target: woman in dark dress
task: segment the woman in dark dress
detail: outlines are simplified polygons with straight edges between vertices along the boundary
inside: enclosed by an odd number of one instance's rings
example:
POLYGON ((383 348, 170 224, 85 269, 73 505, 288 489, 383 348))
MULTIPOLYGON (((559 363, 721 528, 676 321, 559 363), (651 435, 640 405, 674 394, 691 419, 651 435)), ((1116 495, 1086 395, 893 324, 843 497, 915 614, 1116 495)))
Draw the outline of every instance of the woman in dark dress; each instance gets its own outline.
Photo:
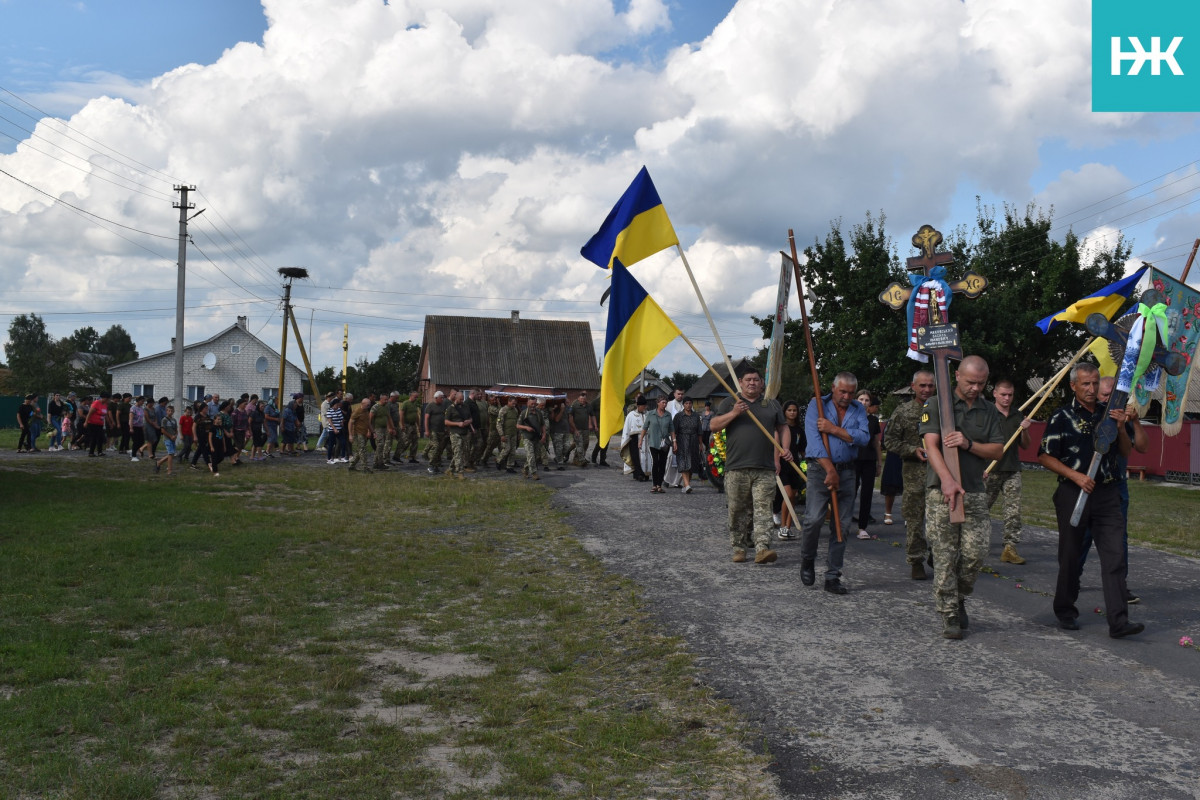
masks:
POLYGON ((886 457, 880 484, 880 491, 885 501, 885 509, 884 524, 889 525, 893 524, 892 510, 895 498, 903 494, 903 466, 901 456, 894 452, 888 451, 886 457))
MULTIPOLYGON (((806 434, 799 404, 794 399, 784 402, 783 410, 791 435, 789 448, 793 456, 793 464, 798 466, 803 463, 806 446, 806 434)), ((799 499, 804 488, 804 480, 791 465, 781 463, 780 479, 789 498, 794 506, 799 499)), ((791 532, 792 524, 798 524, 801 520, 793 520, 780 492, 777 487, 772 511, 780 515, 780 522, 777 534, 780 539, 792 539, 799 535, 791 532)))
POLYGON ((692 399, 684 398, 683 409, 673 417, 673 442, 672 447, 677 459, 677 466, 683 481, 682 492, 686 494, 692 492, 691 481, 692 472, 699 470, 702 462, 700 443, 701 420, 699 415, 694 413, 692 399))

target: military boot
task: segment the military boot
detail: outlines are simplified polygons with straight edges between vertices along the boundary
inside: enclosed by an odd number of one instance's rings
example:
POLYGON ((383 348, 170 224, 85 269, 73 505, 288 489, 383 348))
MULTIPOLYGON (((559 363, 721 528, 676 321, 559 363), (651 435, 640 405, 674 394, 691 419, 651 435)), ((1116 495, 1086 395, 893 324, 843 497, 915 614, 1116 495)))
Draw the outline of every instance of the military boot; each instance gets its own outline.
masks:
POLYGON ((1026 559, 1020 556, 1017 552, 1014 545, 1009 544, 1004 547, 1001 557, 1001 561, 1018 565, 1026 563, 1026 559))
POLYGON ((969 628, 969 619, 965 607, 965 599, 960 598, 958 602, 958 608, 957 615, 959 626, 964 631, 969 628))
POLYGON ((963 633, 959 621, 957 613, 953 612, 943 612, 944 626, 942 635, 944 639, 959 640, 963 639, 963 633))

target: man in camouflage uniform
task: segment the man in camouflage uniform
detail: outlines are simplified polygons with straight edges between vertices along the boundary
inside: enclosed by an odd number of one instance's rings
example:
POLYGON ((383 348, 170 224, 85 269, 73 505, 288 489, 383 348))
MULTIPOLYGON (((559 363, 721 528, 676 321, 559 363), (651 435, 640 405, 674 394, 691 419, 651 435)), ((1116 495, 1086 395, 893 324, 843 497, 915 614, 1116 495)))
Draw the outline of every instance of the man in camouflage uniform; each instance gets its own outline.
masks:
POLYGON ((493 395, 489 396, 485 395, 487 400, 482 421, 484 427, 481 433, 482 444, 480 452, 477 457, 477 464, 485 467, 500 445, 500 435, 497 423, 500 410, 499 398, 493 395))
POLYGON ((387 459, 395 432, 388 406, 388 396, 381 393, 379 399, 371 406, 370 419, 375 441, 375 448, 374 470, 388 470, 387 459))
POLYGON ((739 377, 740 389, 739 396, 724 399, 713 422, 713 432, 727 430, 726 492, 729 511, 728 522, 733 550, 733 563, 746 562, 746 550, 752 546, 755 550, 755 564, 773 563, 778 556, 770 547, 771 505, 775 490, 775 477, 779 468, 780 451, 774 448, 750 418, 751 413, 771 433, 783 449, 785 459, 790 460, 790 432, 778 401, 763 397, 764 384, 761 375, 755 367, 746 367, 739 377))
POLYGON ((432 474, 441 473, 442 458, 450 444, 445 421, 446 406, 445 395, 441 390, 434 393, 434 400, 425 406, 425 427, 430 443, 426 450, 429 463, 428 472, 432 474))
POLYGON ((925 490, 927 454, 920 437, 919 428, 925 402, 934 394, 934 375, 926 370, 919 370, 914 374, 911 386, 914 398, 896 409, 888 423, 884 439, 884 448, 899 455, 903 463, 903 491, 901 508, 906 530, 906 558, 911 567, 911 577, 915 580, 927 580, 924 562, 930 552, 925 533, 925 490))
POLYGON ((476 473, 476 463, 481 444, 482 423, 487 419, 481 391, 477 389, 471 389, 467 394, 463 402, 464 407, 470 415, 471 424, 466 435, 464 455, 464 472, 476 473))
POLYGON ((598 466, 607 467, 607 449, 609 442, 602 440, 599 431, 599 425, 601 418, 601 394, 598 392, 592 400, 590 404, 591 415, 596 422, 597 438, 593 447, 590 460, 594 464, 598 466))
POLYGON ((370 420, 371 404, 369 398, 364 398, 361 403, 355 405, 350 418, 349 431, 352 438, 353 453, 349 467, 349 471, 359 471, 372 472, 368 459, 368 446, 367 441, 371 432, 371 424, 370 420))
POLYGON ((388 397, 387 401, 389 418, 391 422, 391 434, 389 440, 389 446, 386 450, 385 463, 389 466, 399 463, 397 455, 403 439, 402 434, 402 426, 400 410, 400 391, 393 390, 388 397))
POLYGON ((554 450, 554 461, 557 470, 565 470, 573 440, 571 433, 567 406, 565 399, 557 401, 548 409, 549 425, 549 434, 554 450))
POLYGON ((450 468, 448 472, 449 476, 462 480, 464 475, 470 431, 472 424, 471 414, 465 404, 463 392, 456 390, 450 390, 450 403, 446 406, 445 417, 445 425, 448 431, 452 456, 450 468))
POLYGON ((1030 439, 1027 431, 1031 423, 1019 409, 1012 408, 1016 388, 1011 380, 1003 379, 995 385, 993 392, 995 407, 999 415, 1002 435, 1005 444, 1020 429, 1020 438, 1004 454, 994 469, 985 475, 988 510, 992 508, 999 497, 1003 495, 1003 514, 1004 522, 1002 562, 1020 565, 1027 561, 1017 553, 1017 547, 1021 538, 1021 474, 1018 447, 1029 447, 1030 439))
POLYGON ((407 453, 408 463, 417 463, 416 455, 419 442, 421 408, 418 391, 412 391, 407 400, 399 405, 399 440, 392 460, 400 462, 407 453))
POLYGON ((543 408, 545 400, 541 399, 535 404, 531 399, 519 416, 517 427, 521 432, 526 455, 523 473, 526 479, 540 480, 537 469, 538 461, 543 450, 546 433, 546 416, 543 408))
POLYGON ((936 608, 943 618, 943 638, 960 640, 969 623, 964 598, 972 593, 977 574, 987 553, 991 527, 983 473, 988 463, 1002 456, 1003 444, 999 415, 994 406, 981 396, 989 374, 988 363, 978 356, 966 356, 957 368, 952 399, 955 430, 942 438, 937 401, 927 401, 920 425, 928 460, 926 487, 927 537, 934 553, 934 595, 936 608), (958 448, 961 483, 952 476, 943 457, 943 448, 958 448), (951 525, 950 509, 962 503, 967 521, 951 525))
POLYGON ((503 469, 510 473, 515 473, 515 454, 519 439, 518 422, 519 412, 517 408, 516 397, 507 397, 506 404, 498 411, 496 427, 501 443, 501 451, 497 461, 497 470, 503 469))
POLYGON ((588 467, 588 449, 591 431, 596 428, 596 422, 591 409, 586 391, 581 391, 569 408, 568 413, 571 431, 574 437, 574 465, 581 467, 588 467))

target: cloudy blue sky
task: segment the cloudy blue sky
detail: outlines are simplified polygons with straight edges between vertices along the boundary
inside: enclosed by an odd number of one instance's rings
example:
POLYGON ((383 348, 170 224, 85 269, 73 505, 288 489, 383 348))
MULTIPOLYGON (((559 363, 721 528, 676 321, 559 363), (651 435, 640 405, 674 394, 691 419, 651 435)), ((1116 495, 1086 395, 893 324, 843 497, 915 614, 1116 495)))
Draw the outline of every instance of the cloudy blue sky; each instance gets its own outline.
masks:
MULTIPOLYGON (((927 221, 946 231, 974 221, 976 201, 1053 207, 1059 226, 1101 243, 1122 231, 1142 257, 1177 275, 1200 228, 1197 117, 1190 114, 1097 114, 1090 112, 1090 6, 1088 0, 846 3, 833 0, 527 0, 208 0, 202 4, 142 0, 0 0, 0 326, 19 313, 38 312, 58 337, 84 326, 126 325, 143 354, 166 349, 174 332, 175 183, 198 186, 188 265, 188 340, 205 339, 243 314, 267 342, 279 341, 278 266, 305 266, 313 280, 295 285, 294 300, 316 367, 341 363, 342 324, 351 325, 351 356, 373 358, 389 340, 419 342, 425 313, 587 319, 602 347, 604 275, 577 253, 643 163, 649 167, 730 352, 750 355, 760 342, 748 315, 769 313, 787 228, 795 228, 801 248, 826 233, 833 218, 850 225, 882 210, 902 257, 912 231, 927 221)), ((677 256, 663 252, 633 271, 685 332, 715 359, 716 347, 677 256)), ((672 345, 655 364, 665 371, 702 369, 684 345, 672 345)))

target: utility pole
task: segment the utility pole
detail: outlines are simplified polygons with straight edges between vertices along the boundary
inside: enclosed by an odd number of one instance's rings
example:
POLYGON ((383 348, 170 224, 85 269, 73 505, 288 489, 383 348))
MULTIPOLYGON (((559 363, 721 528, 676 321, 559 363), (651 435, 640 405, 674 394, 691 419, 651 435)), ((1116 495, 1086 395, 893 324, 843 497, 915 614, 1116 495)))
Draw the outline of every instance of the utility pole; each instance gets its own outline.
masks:
POLYGON ((303 279, 308 277, 307 269, 296 267, 284 267, 277 270, 278 274, 285 278, 284 289, 282 335, 282 342, 280 356, 279 377, 277 403, 277 408, 282 409, 284 391, 288 330, 289 322, 292 322, 291 315, 290 295, 292 286, 292 281, 297 278, 303 279))
POLYGON ((188 211, 195 206, 188 201, 188 192, 197 190, 195 185, 177 185, 172 188, 180 194, 180 200, 173 203, 173 207, 180 209, 179 222, 179 242, 178 247, 176 328, 174 344, 175 375, 174 387, 175 405, 182 409, 184 397, 184 318, 185 296, 185 276, 188 211))
POLYGON ((345 392, 347 383, 348 359, 348 324, 344 324, 343 353, 343 368, 341 386, 343 393, 345 392))

